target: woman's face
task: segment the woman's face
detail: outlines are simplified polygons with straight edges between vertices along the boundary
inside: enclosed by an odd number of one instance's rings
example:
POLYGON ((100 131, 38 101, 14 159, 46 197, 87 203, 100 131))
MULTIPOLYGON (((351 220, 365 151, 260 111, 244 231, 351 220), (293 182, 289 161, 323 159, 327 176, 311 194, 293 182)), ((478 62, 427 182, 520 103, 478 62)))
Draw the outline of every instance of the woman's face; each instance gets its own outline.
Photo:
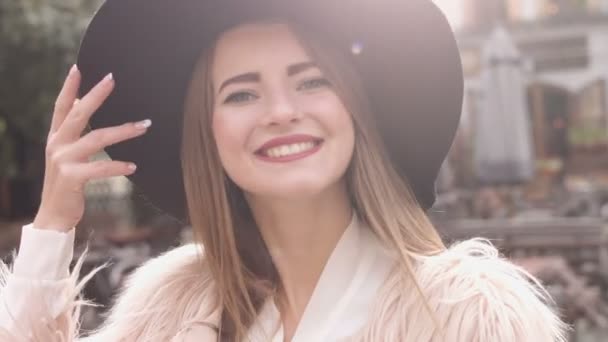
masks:
POLYGON ((246 24, 226 32, 220 37, 214 53, 211 74, 214 92, 213 131, 223 166, 230 177, 239 187, 249 194, 282 198, 302 198, 315 195, 339 183, 348 167, 354 148, 354 131, 351 117, 325 77, 285 24, 246 24))

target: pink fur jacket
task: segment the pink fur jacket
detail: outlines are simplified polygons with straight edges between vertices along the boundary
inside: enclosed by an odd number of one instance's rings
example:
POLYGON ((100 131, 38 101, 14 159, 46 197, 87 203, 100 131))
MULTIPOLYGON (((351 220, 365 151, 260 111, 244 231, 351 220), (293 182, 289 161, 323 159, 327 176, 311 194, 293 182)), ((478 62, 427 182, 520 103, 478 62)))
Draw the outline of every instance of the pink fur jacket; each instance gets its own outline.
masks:
MULTIPOLYGON (((555 313, 550 299, 541 285, 522 269, 499 256, 496 249, 486 240, 474 239, 455 244, 440 254, 416 259, 415 274, 433 314, 429 314, 412 281, 396 270, 394 259, 380 244, 373 234, 354 219, 336 246, 325 267, 291 341, 295 342, 336 341, 487 342, 565 342, 568 328, 555 313)), ((177 248, 144 264, 130 277, 102 327, 97 331, 86 334, 78 328, 79 308, 87 303, 79 299, 80 290, 90 275, 78 281, 81 258, 69 275, 68 266, 72 258, 74 230, 66 234, 36 229, 29 225, 24 227, 19 254, 11 268, 2 263, 0 303, 0 341, 81 342, 137 341, 148 342, 217 341, 216 328, 219 320, 219 311, 213 283, 201 262, 202 249, 193 244, 177 248)), ((268 300, 251 329, 248 341, 284 342, 280 316, 272 300, 268 300)))

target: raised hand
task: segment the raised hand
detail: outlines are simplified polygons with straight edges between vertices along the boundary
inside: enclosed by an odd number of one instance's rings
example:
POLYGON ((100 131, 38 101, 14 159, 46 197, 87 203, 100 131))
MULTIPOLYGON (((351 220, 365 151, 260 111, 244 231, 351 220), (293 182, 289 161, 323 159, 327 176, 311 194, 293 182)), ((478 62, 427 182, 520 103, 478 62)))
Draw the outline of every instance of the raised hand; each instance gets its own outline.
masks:
POLYGON ((46 147, 45 175, 40 207, 34 221, 34 228, 66 231, 76 226, 83 216, 85 205, 84 186, 90 180, 132 174, 137 167, 131 162, 109 160, 89 161, 90 157, 108 146, 143 135, 151 124, 150 120, 104 128, 94 130, 82 136, 90 118, 112 92, 115 84, 112 74, 108 74, 81 99, 76 99, 81 77, 75 64, 71 69, 56 101, 46 147))

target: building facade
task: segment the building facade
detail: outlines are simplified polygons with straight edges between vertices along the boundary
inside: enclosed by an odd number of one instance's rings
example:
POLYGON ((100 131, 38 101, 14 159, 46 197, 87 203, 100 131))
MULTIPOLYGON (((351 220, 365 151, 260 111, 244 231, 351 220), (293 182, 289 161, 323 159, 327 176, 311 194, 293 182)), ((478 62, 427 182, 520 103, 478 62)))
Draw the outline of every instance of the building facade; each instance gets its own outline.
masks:
POLYGON ((475 116, 480 115, 478 103, 485 90, 480 79, 485 67, 482 61, 482 48, 498 25, 507 30, 522 55, 522 64, 525 71, 524 91, 527 95, 527 106, 531 123, 535 158, 539 161, 558 160, 567 168, 571 169, 608 166, 608 0, 510 0, 506 1, 492 0, 463 0, 463 21, 457 32, 465 74, 466 83, 465 105, 463 111, 463 131, 474 131, 475 116), (599 152, 606 158, 597 158, 599 152))

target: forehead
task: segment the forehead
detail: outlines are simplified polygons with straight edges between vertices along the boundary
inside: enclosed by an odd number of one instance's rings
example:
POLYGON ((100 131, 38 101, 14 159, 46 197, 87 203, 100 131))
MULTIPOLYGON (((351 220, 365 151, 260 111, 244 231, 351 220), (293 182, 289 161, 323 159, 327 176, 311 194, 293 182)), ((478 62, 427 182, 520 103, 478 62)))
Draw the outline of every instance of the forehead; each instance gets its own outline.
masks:
POLYGON ((213 60, 213 77, 227 76, 244 72, 252 72, 278 68, 284 69, 286 65, 307 61, 309 57, 288 25, 281 23, 252 23, 241 25, 223 33, 216 44, 213 60))

